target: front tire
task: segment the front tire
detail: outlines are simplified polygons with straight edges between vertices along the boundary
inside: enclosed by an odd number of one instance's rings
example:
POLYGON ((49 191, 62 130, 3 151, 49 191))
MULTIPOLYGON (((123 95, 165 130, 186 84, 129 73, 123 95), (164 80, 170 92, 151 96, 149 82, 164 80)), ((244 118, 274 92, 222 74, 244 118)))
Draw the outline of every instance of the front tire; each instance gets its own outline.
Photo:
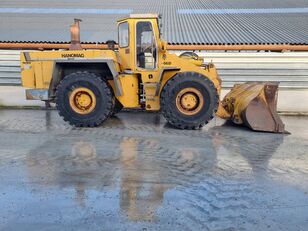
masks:
POLYGON ((199 129, 209 122, 215 116, 219 102, 219 98, 218 93, 212 81, 199 73, 191 72, 186 72, 182 73, 179 73, 174 77, 169 80, 163 88, 160 99, 161 105, 161 110, 163 115, 170 124, 181 129, 199 129))
POLYGON ((64 120, 77 127, 94 127, 99 125, 111 115, 113 102, 112 104, 113 97, 111 89, 106 81, 105 81, 95 74, 87 72, 77 72, 68 75, 63 78, 57 87, 56 94, 56 106, 60 115, 64 120))

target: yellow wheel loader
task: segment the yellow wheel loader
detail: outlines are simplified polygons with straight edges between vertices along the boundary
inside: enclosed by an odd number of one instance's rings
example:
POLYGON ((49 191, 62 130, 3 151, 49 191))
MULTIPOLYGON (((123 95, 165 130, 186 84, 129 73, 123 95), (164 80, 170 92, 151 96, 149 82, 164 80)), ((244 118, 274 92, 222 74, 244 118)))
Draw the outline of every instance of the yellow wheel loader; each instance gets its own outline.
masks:
POLYGON ((284 133, 284 126, 276 111, 277 97, 277 83, 248 83, 240 85, 236 85, 224 99, 220 102, 221 81, 213 63, 204 64, 203 59, 192 52, 186 52, 179 56, 168 52, 166 48, 167 43, 161 40, 159 16, 154 14, 136 14, 118 21, 118 44, 115 50, 115 41, 107 41, 108 49, 85 50, 80 46, 79 20, 75 20, 75 24, 71 26, 72 41, 69 50, 21 52, 21 74, 23 86, 29 88, 25 91, 27 99, 36 99, 55 103, 60 115, 72 125, 80 127, 95 127, 123 108, 142 109, 153 111, 160 110, 168 122, 177 128, 186 129, 199 129, 210 121, 216 115, 222 118, 230 120, 237 124, 243 124, 254 130, 284 133))

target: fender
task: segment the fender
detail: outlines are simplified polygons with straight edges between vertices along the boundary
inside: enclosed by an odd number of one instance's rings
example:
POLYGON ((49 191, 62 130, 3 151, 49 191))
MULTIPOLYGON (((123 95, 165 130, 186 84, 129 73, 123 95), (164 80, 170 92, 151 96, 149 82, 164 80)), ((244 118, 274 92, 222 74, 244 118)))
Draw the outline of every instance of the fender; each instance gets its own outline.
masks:
POLYGON ((52 77, 49 87, 48 94, 49 92, 49 98, 55 97, 54 96, 55 90, 57 85, 58 85, 61 80, 62 76, 61 74, 62 64, 71 63, 87 64, 90 63, 106 63, 112 75, 114 81, 115 87, 115 91, 116 96, 122 96, 123 92, 120 80, 119 79, 119 74, 116 69, 115 66, 114 61, 112 58, 92 59, 88 59, 86 60, 81 58, 77 58, 69 59, 66 58, 62 59, 55 59, 53 64, 53 68, 52 77))

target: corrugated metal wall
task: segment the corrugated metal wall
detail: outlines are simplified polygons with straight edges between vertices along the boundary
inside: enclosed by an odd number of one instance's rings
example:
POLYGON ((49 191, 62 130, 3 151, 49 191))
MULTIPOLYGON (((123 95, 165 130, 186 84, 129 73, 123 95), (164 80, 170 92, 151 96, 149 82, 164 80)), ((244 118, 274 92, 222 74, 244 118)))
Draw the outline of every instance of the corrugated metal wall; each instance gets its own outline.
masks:
POLYGON ((162 13, 162 33, 165 40, 173 44, 252 44, 275 43, 308 44, 308 0, 302 0, 173 0, 69 0, 1 0, 0 9, 0 41, 13 41, 28 42, 32 41, 65 42, 70 42, 69 26, 75 17, 82 19, 81 28, 81 42, 104 42, 111 39, 117 41, 117 32, 116 21, 126 16, 130 13, 162 13))
POLYGON ((20 51, 6 50, 0 50, 0 85, 8 85, 12 86, 17 85, 21 85, 20 72, 20 66, 19 57, 20 51))
MULTIPOLYGON (((222 87, 227 88, 231 88, 236 83, 240 83, 250 81, 276 81, 280 82, 280 88, 289 89, 308 89, 308 52, 282 52, 284 53, 276 52, 196 52, 199 56, 204 58, 206 63, 211 62, 212 61, 216 66, 223 81, 222 87)), ((175 52, 179 55, 182 52, 175 52)))
POLYGON ((251 81, 280 81, 280 88, 297 89, 308 89, 308 52, 286 52, 282 53, 252 52, 236 52, 223 53, 200 53, 199 55, 204 58, 206 62, 212 61, 216 66, 223 81, 223 87, 232 87, 236 83, 251 81))
MULTIPOLYGON (((308 52, 286 52, 282 53, 250 52, 201 52, 197 54, 205 59, 206 62, 214 62, 223 81, 223 87, 227 88, 231 87, 235 83, 250 81, 281 81, 280 88, 297 89, 308 89, 308 52)), ((0 85, 20 85, 21 83, 20 78, 19 51, 5 50, 0 50, 0 85)))

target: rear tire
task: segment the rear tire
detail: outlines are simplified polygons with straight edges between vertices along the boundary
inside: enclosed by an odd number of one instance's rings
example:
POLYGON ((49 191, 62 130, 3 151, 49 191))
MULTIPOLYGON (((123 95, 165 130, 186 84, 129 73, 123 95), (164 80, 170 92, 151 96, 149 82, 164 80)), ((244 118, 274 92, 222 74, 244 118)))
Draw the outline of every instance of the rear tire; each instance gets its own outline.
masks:
POLYGON ((169 80, 163 88, 160 98, 162 114, 171 125, 181 129, 199 129, 209 122, 215 116, 219 102, 219 98, 218 93, 212 81, 199 73, 191 72, 186 72, 182 73, 179 73, 174 77, 169 80))
POLYGON ((56 94, 56 106, 60 115, 64 120, 77 127, 94 127, 99 125, 111 115, 112 109, 112 97, 113 97, 111 89, 108 83, 95 74, 87 72, 78 72, 67 75, 63 78, 57 87, 56 94))

